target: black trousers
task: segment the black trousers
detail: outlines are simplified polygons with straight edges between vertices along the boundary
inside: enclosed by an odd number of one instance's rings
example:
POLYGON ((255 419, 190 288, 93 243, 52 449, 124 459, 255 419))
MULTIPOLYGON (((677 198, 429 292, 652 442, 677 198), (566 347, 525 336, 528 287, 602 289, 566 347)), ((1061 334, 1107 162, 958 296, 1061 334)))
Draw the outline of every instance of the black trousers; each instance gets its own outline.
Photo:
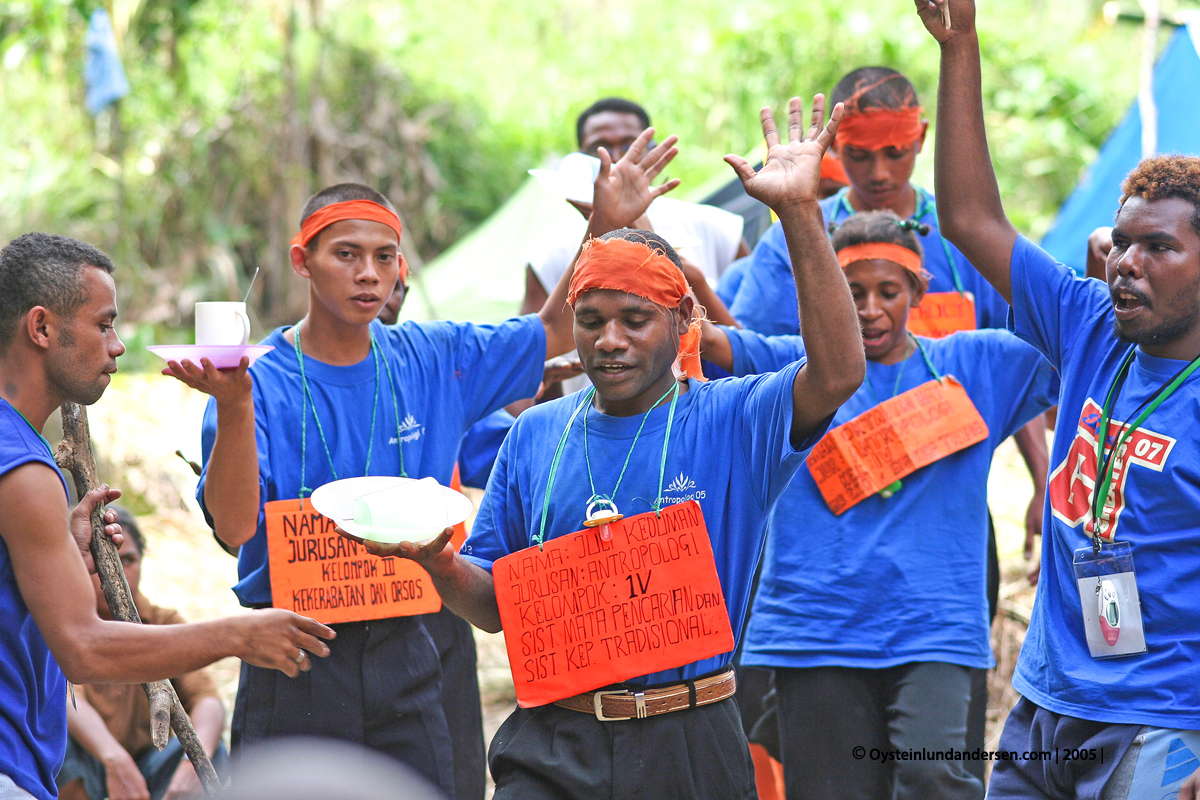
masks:
POLYGON ((775 668, 780 738, 787 800, 855 800, 895 798, 905 800, 978 800, 983 797, 982 783, 967 771, 962 760, 884 760, 882 754, 891 751, 964 749, 970 680, 968 668, 937 662, 920 662, 882 669, 831 668, 775 668))
POLYGON ((449 797, 454 797, 454 767, 450 737, 442 707, 440 654, 418 616, 332 625, 338 636, 328 643, 332 653, 326 658, 312 658, 312 670, 292 679, 275 670, 253 667, 243 662, 231 732, 235 771, 241 749, 267 739, 288 736, 316 736, 352 741, 392 756, 419 772, 449 797))
POLYGON ((453 748, 455 800, 483 800, 486 790, 486 760, 482 722, 481 702, 477 671, 477 652, 472 626, 444 607, 440 612, 420 617, 439 652, 442 674, 442 704, 453 748))
POLYGON ((641 719, 601 722, 591 715, 551 705, 515 710, 499 729, 492 742, 488 760, 496 783, 495 800, 595 800, 602 797, 617 800, 757 800, 753 769, 736 702, 731 698, 718 703, 641 719))
MULTIPOLYGON (((968 750, 983 749, 986 735, 988 696, 988 668, 971 668, 971 697, 968 715, 967 732, 967 746, 968 750)), ((993 519, 989 511, 989 529, 987 563, 987 594, 989 609, 989 621, 994 621, 998 608, 998 597, 1000 578, 997 544, 993 519)), ((967 769, 983 783, 985 779, 986 763, 981 760, 968 762, 967 769)))

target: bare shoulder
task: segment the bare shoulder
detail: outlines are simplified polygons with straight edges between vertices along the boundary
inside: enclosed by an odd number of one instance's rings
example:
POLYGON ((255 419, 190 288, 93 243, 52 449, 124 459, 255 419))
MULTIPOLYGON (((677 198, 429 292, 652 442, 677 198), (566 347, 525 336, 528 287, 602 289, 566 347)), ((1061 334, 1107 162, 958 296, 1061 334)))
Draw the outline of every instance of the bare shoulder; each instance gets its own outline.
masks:
POLYGON ((40 461, 31 461, 14 468, 0 476, 0 534, 10 549, 23 542, 27 543, 53 541, 65 546, 70 544, 68 530, 69 507, 60 476, 52 467, 40 461))

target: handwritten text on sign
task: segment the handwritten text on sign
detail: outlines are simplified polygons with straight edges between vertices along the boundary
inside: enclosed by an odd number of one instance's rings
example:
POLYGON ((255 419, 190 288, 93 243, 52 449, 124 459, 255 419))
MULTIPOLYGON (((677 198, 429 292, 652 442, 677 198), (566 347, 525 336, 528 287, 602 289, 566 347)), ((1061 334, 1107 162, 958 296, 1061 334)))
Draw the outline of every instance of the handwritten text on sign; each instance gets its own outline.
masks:
POLYGON ((362 545, 338 534, 333 521, 319 514, 306 497, 302 506, 299 500, 270 501, 265 506, 269 563, 273 606, 291 610, 325 623, 347 622, 431 613, 441 609, 441 601, 426 571, 410 559, 380 558, 368 554, 362 545))
POLYGON ((890 399, 830 431, 812 450, 806 463, 825 501, 834 514, 838 514, 916 470, 937 460, 981 441, 987 437, 989 429, 959 382, 950 376, 941 381, 933 380, 890 399))
POLYGON ((906 328, 915 335, 933 338, 942 338, 955 332, 976 329, 976 312, 973 298, 970 293, 960 294, 956 292, 925 293, 918 307, 911 311, 906 328))
POLYGON ((731 651, 735 645, 711 546, 699 504, 690 501, 662 508, 660 517, 651 512, 616 521, 607 526, 612 538, 605 540, 602 527, 585 529, 503 557, 493 564, 493 579, 518 701, 522 707, 534 707, 638 676, 680 666, 731 651))

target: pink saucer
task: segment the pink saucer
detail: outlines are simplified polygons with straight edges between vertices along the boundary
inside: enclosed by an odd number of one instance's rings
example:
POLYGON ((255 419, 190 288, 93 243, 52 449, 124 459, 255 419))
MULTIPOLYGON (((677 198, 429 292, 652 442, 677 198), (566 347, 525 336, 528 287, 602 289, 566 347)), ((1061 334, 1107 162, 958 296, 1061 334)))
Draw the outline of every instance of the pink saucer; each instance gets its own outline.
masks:
POLYGON ((248 357, 251 364, 261 356, 275 348, 268 345, 157 345, 146 347, 149 351, 166 360, 180 362, 187 360, 199 366, 202 358, 208 358, 216 369, 237 368, 243 355, 248 357))

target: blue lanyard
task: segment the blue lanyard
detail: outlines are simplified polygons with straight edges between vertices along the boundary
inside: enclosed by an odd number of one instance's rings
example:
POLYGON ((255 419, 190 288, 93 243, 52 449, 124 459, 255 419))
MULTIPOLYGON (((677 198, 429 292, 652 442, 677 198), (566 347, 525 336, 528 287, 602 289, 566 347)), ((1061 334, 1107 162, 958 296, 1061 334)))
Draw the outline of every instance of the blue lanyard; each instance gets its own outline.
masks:
MULTIPOLYGON (((961 295, 965 295, 965 290, 956 263, 953 252, 947 241, 940 233, 940 228, 937 223, 936 209, 923 190, 914 187, 917 199, 917 206, 914 213, 910 219, 919 222, 932 213, 934 217, 932 228, 936 232, 952 274, 952 278, 957 292, 961 295)), ((838 192, 836 205, 834 211, 834 222, 843 211, 846 217, 852 216, 857 213, 849 203, 848 198, 849 187, 845 187, 838 192)))

